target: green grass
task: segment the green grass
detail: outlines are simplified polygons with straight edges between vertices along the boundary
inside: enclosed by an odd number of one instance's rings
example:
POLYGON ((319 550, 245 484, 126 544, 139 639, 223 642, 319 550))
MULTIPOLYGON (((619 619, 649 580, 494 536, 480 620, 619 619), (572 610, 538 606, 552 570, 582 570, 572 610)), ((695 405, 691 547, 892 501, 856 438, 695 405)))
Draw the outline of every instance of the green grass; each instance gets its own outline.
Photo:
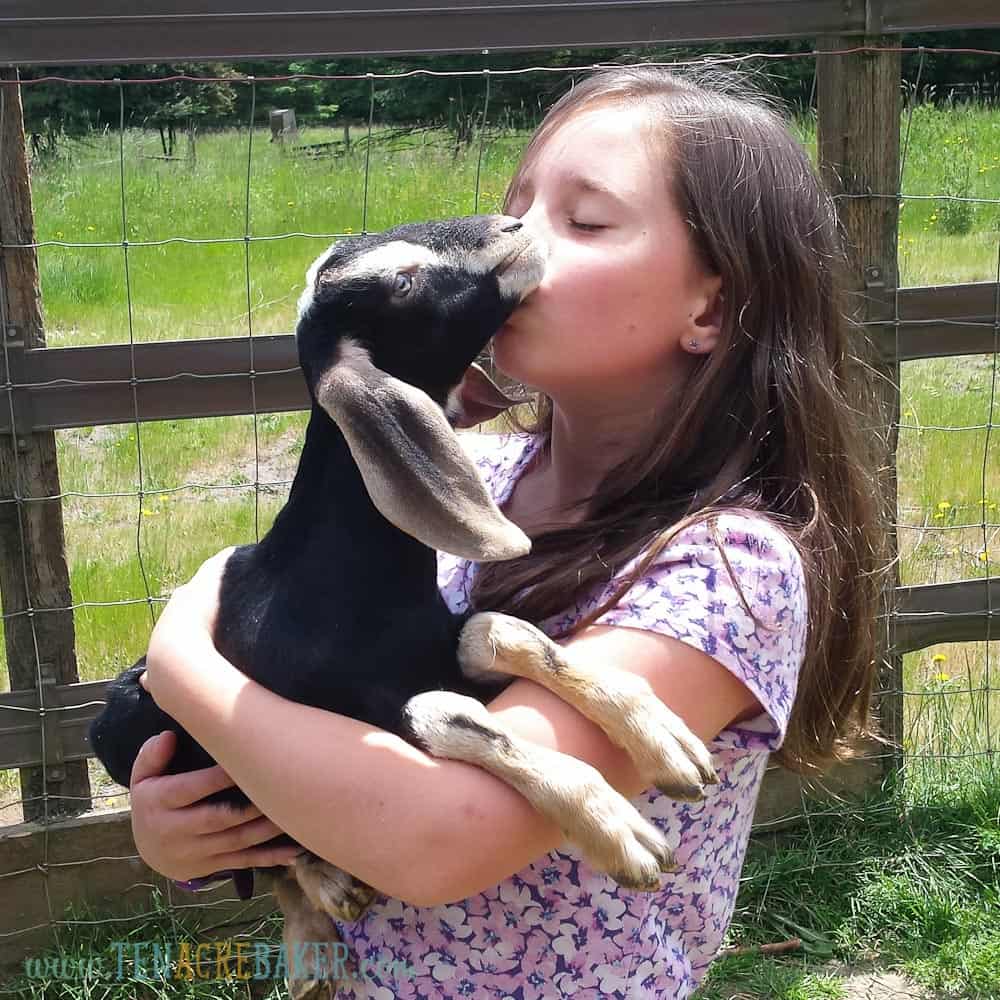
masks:
POLYGON ((698 1000, 727 1000, 734 995, 782 1000, 845 996, 837 976, 830 976, 830 963, 873 958, 879 971, 900 970, 919 985, 955 1000, 995 1000, 1000 994, 1000 780, 995 759, 981 757, 949 762, 946 775, 929 776, 919 770, 906 774, 908 807, 901 812, 890 795, 880 795, 835 813, 811 816, 807 828, 751 841, 729 938, 748 945, 800 936, 806 948, 797 958, 774 961, 752 955, 720 959, 711 967, 698 1000))
MULTIPOLYGON (((1000 642, 954 644, 907 654, 904 664, 907 769, 903 786, 870 805, 810 818, 808 831, 753 841, 729 940, 749 944, 802 935, 810 947, 803 958, 731 958, 715 964, 702 995, 707 1000, 735 995, 800 1000, 845 995, 840 979, 825 962, 876 955, 882 968, 902 967, 916 980, 955 998, 995 997, 1000 964, 999 785, 987 758, 953 758, 987 748, 1000 715, 996 678, 1000 642)), ((310 233, 250 244, 250 314, 245 247, 246 130, 201 136, 195 163, 168 163, 142 158, 159 150, 155 134, 130 133, 124 138, 128 241, 233 237, 233 244, 130 246, 128 253, 131 326, 126 301, 117 136, 96 136, 68 147, 62 160, 37 166, 32 179, 39 240, 112 243, 100 248, 42 247, 39 252, 48 343, 55 346, 290 332, 306 266, 333 235, 363 228, 364 155, 320 160, 290 158, 258 132, 254 137, 249 231, 255 236, 310 233)), ((158 603, 206 557, 224 545, 254 540, 282 506, 306 415, 286 414, 258 418, 242 417, 143 424, 140 431, 143 497, 134 496, 140 486, 136 427, 85 428, 56 434, 72 588, 81 680, 112 676, 142 653, 158 603)), ((900 570, 903 583, 942 582, 995 574, 1000 552, 1000 448, 996 429, 996 358, 980 357, 909 362, 902 366, 898 467, 900 570)), ((1000 186, 1000 110, 958 107, 944 110, 920 106, 913 113, 903 186, 906 194, 996 197, 1000 186)), ((450 139, 426 132, 409 148, 374 148, 369 173, 367 227, 375 230, 401 221, 473 212, 479 145, 453 155, 450 139)), ((900 270, 904 285, 996 279, 1000 206, 907 200, 900 224, 900 270)), ((495 211, 526 136, 512 133, 490 137, 483 150, 479 209, 495 211)), ((0 802, 17 798, 16 772, 0 772, 0 802)), ((103 940, 71 927, 79 948, 100 951, 103 940)), ((814 127, 803 120, 799 135, 814 149, 814 127)), ((6 664, 0 660, 0 690, 6 689, 6 664)), ((210 995, 229 996, 215 983, 210 995)))
MULTIPOLYGON (((333 235, 377 230, 408 220, 473 213, 480 151, 477 144, 455 156, 444 134, 420 133, 405 148, 372 146, 365 214, 365 153, 358 150, 336 160, 292 157, 257 130, 250 152, 245 130, 209 134, 199 139, 194 163, 146 160, 159 141, 152 133, 127 132, 120 162, 118 137, 110 134, 69 146, 64 157, 35 171, 33 187, 38 242, 108 244, 100 247, 45 246, 38 249, 49 346, 245 335, 252 320, 253 332, 291 332, 306 267, 333 235), (180 237, 192 240, 223 239, 237 242, 130 246, 126 289, 123 241, 147 243, 180 237), (248 315, 246 248, 242 239, 248 231, 262 242, 250 243, 250 321, 248 315), (248 157, 252 163, 248 230, 246 191, 248 157), (125 183, 127 215, 123 234, 121 202, 122 175, 125 183), (266 239, 292 233, 314 234, 266 239)), ((515 134, 496 138, 484 152, 480 182, 480 210, 495 211, 525 136, 515 134)), ((303 139, 330 138, 304 134, 303 139)))

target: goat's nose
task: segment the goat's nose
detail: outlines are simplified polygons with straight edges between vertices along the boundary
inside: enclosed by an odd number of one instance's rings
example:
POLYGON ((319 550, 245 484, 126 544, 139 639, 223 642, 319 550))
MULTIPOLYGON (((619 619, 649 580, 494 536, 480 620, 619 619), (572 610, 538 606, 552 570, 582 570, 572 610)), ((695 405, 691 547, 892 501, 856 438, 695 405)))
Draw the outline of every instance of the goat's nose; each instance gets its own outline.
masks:
POLYGON ((506 233, 510 233, 515 232, 524 227, 522 221, 515 221, 501 228, 501 232, 506 233))

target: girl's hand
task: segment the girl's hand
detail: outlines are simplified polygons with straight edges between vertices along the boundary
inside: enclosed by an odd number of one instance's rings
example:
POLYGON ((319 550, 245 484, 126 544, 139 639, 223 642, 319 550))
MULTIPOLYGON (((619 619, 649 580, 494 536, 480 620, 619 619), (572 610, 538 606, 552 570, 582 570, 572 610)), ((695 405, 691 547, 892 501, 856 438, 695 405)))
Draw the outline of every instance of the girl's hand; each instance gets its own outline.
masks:
MULTIPOLYGON (((222 870, 288 864, 303 849, 297 845, 259 846, 284 833, 252 804, 241 810, 219 803, 197 804, 206 796, 235 784, 220 765, 176 775, 164 773, 176 747, 176 733, 168 730, 142 744, 130 777, 132 830, 139 854, 150 867, 169 878, 185 881, 222 870)), ((146 659, 147 669, 138 682, 156 699, 156 681, 172 669, 198 662, 213 648, 212 636, 217 615, 219 589, 226 562, 234 549, 228 548, 206 561, 190 582, 176 589, 155 626, 146 659)))
POLYGON ((176 775, 168 775, 164 772, 176 748, 176 733, 168 730, 146 741, 140 749, 130 777, 132 831, 138 852, 147 865, 167 878, 184 881, 224 870, 289 864, 304 849, 296 845, 260 846, 284 833, 251 803, 242 811, 220 803, 198 804, 199 799, 235 784, 220 765, 176 775))
POLYGON ((196 662, 213 649, 213 633, 218 611, 220 587, 225 565, 235 548, 230 546, 204 562, 190 581, 174 590, 169 601, 160 615, 152 633, 146 656, 146 671, 140 678, 140 683, 163 708, 162 702, 157 697, 157 681, 163 682, 163 674, 186 663, 196 662))

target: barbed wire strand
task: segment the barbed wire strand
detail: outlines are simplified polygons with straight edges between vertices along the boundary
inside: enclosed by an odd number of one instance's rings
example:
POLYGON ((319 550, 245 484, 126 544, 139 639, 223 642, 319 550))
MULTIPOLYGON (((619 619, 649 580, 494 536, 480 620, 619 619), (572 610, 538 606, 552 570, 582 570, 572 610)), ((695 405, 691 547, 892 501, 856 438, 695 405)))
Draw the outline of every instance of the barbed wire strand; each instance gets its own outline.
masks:
MULTIPOLYGON (((759 52, 726 54, 714 53, 687 60, 642 60, 628 65, 673 67, 698 65, 708 62, 718 65, 736 65, 753 60, 786 61, 814 58, 820 55, 847 55, 859 53, 876 53, 885 51, 885 46, 859 45, 837 49, 823 50, 813 49, 787 53, 759 52)), ((298 81, 357 81, 371 77, 396 80, 417 76, 444 78, 453 77, 474 77, 482 74, 480 69, 454 70, 434 70, 419 68, 395 73, 315 74, 311 73, 256 75, 257 83, 274 83, 298 81)), ((229 76, 206 76, 183 74, 144 78, 139 77, 121 78, 120 82, 127 85, 160 84, 176 82, 238 84, 247 80, 244 74, 235 73, 229 76)), ((514 76, 542 73, 565 73, 582 72, 596 68, 620 65, 613 62, 594 62, 563 66, 537 65, 490 71, 495 75, 514 76)), ((950 47, 894 46, 893 50, 905 54, 958 54, 1000 57, 1000 50, 950 47)), ((115 83, 119 80, 89 78, 85 79, 52 75, 24 79, 21 84, 30 86, 55 83, 84 86, 101 86, 115 83)), ((608 44, 609 48, 624 48, 619 44, 608 44)))

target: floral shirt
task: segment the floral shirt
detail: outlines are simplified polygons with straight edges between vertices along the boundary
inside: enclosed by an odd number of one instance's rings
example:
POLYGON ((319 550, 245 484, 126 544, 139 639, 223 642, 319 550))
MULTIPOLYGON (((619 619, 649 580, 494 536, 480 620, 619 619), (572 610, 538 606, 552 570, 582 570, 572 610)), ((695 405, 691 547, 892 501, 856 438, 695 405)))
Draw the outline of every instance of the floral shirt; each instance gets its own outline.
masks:
MULTIPOLYGON (((699 804, 676 802, 652 788, 631 799, 642 814, 666 833, 679 865, 653 894, 628 890, 586 864, 570 844, 563 845, 496 886, 459 903, 423 908, 380 896, 358 922, 337 924, 343 939, 359 963, 359 977, 340 996, 348 998, 439 1000, 464 997, 528 1000, 563 997, 684 998, 692 994, 719 949, 733 911, 756 801, 769 754, 782 744, 794 699, 806 638, 807 596, 800 559, 789 538, 764 518, 737 511, 720 517, 717 533, 747 601, 760 621, 777 628, 759 628, 748 614, 704 525, 682 531, 614 608, 594 623, 654 630, 704 650, 746 684, 765 711, 722 732, 708 745, 720 780, 699 804)), ((464 434, 464 440, 497 504, 503 504, 542 443, 539 437, 520 434, 501 436, 464 434)), ((439 585, 452 610, 464 610, 477 564, 444 554, 439 558, 439 585)), ((555 636, 606 596, 603 589, 539 626, 555 636)))

